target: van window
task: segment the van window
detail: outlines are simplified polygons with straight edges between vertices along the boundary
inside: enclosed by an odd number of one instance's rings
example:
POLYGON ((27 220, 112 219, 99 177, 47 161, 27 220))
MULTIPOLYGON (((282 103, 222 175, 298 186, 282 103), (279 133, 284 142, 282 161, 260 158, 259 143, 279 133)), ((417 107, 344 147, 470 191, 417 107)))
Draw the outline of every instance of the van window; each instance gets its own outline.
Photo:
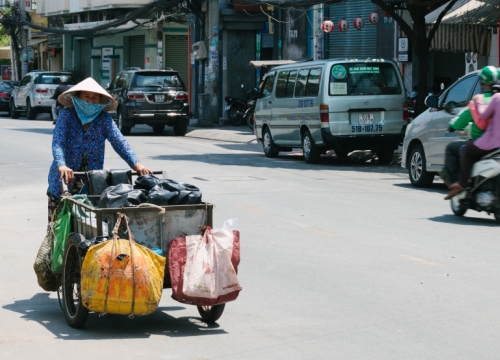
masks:
POLYGON ((330 70, 329 95, 333 96, 352 95, 368 95, 387 94, 392 95, 401 94, 402 92, 397 73, 397 69, 390 63, 342 63, 333 65, 330 70))
POLYGON ((293 97, 297 74, 297 70, 290 71, 288 79, 286 90, 286 97, 293 97))
POLYGON ((319 91, 319 86, 321 74, 321 69, 311 69, 308 78, 306 88, 306 92, 305 96, 308 97, 315 97, 318 95, 319 91))
POLYGON ((303 69, 299 71, 296 83, 295 92, 295 97, 304 97, 305 95, 306 86, 309 69, 303 69))
POLYGON ((262 87, 262 89, 260 93, 259 98, 264 98, 270 96, 273 90, 274 82, 276 75, 274 74, 270 74, 272 75, 267 76, 262 87))
POLYGON ((286 95, 287 80, 289 72, 287 71, 283 71, 279 73, 278 78, 276 85, 276 98, 284 98, 286 95))

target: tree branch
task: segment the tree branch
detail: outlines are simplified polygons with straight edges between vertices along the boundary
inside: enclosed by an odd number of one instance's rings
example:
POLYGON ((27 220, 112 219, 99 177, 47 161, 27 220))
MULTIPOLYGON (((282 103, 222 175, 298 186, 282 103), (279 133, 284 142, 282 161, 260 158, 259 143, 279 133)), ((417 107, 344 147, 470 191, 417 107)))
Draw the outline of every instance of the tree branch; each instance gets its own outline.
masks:
POLYGON ((371 2, 378 6, 392 16, 398 24, 400 28, 404 31, 412 43, 416 46, 418 42, 418 38, 408 23, 398 14, 396 12, 392 7, 388 5, 382 0, 371 0, 371 2))
POLYGON ((429 44, 431 42, 442 20, 446 14, 455 4, 458 0, 451 0, 446 7, 439 15, 435 23, 429 32, 428 37, 429 44))

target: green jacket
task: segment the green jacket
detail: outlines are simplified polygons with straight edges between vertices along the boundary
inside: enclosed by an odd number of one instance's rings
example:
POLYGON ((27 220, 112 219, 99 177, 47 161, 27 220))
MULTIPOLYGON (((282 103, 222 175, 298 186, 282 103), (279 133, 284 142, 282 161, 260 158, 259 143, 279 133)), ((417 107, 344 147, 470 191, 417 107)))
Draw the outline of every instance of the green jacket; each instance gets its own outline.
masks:
MULTIPOLYGON (((472 115, 467 105, 462 111, 460 111, 458 115, 451 120, 449 126, 456 130, 460 130, 466 128, 470 123, 471 125, 470 137, 474 140, 478 138, 485 132, 479 129, 476 125, 473 120, 472 115)), ((493 94, 489 92, 484 92, 484 105, 488 104, 493 94)))

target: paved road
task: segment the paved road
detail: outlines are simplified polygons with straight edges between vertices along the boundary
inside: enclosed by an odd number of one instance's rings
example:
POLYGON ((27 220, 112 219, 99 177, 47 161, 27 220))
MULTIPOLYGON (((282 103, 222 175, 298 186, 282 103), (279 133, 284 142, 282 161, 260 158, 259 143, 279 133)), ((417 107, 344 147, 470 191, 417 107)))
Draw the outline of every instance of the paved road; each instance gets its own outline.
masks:
MULTIPOLYGON (((239 276, 244 289, 237 301, 229 304, 217 325, 208 326, 201 321, 194 307, 176 303, 165 289, 159 310, 152 315, 131 320, 126 317, 91 314, 83 330, 75 330, 67 327, 55 295, 43 292, 37 285, 32 265, 46 225, 46 178, 51 159, 51 122, 46 119, 35 121, 0 118, 0 232, 3 238, 0 268, 0 359, 63 358, 84 359, 333 359, 497 359, 500 348, 497 338, 500 320, 498 281, 500 270, 498 258, 498 227, 491 216, 472 212, 462 219, 452 216, 447 202, 441 199, 447 191, 439 181, 432 189, 421 190, 410 187, 405 171, 397 166, 379 166, 370 154, 353 154, 350 161, 339 162, 334 156, 323 157, 319 165, 306 165, 297 151, 275 159, 265 159, 259 143, 216 141, 190 137, 178 138, 167 132, 161 137, 139 129, 128 138, 144 163, 153 168, 166 170, 170 178, 195 184, 202 189, 204 200, 215 204, 215 226, 232 217, 239 218, 242 242, 242 259, 239 276)), ((109 168, 122 168, 125 163, 108 147, 105 165, 109 168)))

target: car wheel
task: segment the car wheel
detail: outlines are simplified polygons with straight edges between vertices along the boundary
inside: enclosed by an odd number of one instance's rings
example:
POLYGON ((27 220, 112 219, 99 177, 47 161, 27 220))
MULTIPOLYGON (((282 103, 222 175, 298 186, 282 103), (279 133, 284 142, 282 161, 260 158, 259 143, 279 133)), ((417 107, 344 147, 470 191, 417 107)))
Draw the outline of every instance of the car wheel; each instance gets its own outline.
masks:
POLYGON ((382 147, 378 149, 377 148, 376 152, 379 162, 379 164, 386 164, 384 165, 390 164, 393 158, 394 154, 394 150, 387 147, 382 147))
POLYGON ((451 207, 453 214, 460 217, 462 216, 466 213, 467 209, 467 208, 461 205, 460 204, 460 198, 459 200, 456 196, 452 198, 451 197, 450 202, 451 207))
POLYGON ((307 130, 303 133, 302 141, 303 155, 306 162, 310 164, 317 163, 319 160, 321 152, 318 146, 314 144, 314 141, 309 131, 307 130))
POLYGON ((152 126, 154 134, 160 135, 161 134, 164 132, 165 126, 164 124, 160 125, 156 125, 152 126))
POLYGON ((26 115, 29 120, 35 120, 37 116, 37 114, 36 110, 32 108, 30 101, 30 99, 27 99, 26 106, 26 115))
POLYGON ((263 134, 263 149, 266 157, 271 158, 276 158, 279 154, 279 147, 274 144, 269 128, 266 127, 263 134))
POLYGON ((425 154, 423 149, 421 145, 416 145, 411 151, 409 161, 409 177, 411 182, 413 186, 418 187, 429 187, 432 183, 434 178, 434 174, 426 171, 426 165, 425 154))
POLYGON ((183 136, 187 133, 188 125, 188 120, 181 120, 176 123, 175 123, 173 127, 174 133, 177 136, 183 136))
POLYGON ((117 126, 120 131, 123 135, 128 135, 132 132, 131 131, 132 126, 124 126, 123 123, 124 119, 122 111, 118 111, 118 115, 117 126))
POLYGON ((15 100, 11 100, 10 103, 10 115, 12 119, 18 119, 20 115, 16 108, 14 101, 15 100))

